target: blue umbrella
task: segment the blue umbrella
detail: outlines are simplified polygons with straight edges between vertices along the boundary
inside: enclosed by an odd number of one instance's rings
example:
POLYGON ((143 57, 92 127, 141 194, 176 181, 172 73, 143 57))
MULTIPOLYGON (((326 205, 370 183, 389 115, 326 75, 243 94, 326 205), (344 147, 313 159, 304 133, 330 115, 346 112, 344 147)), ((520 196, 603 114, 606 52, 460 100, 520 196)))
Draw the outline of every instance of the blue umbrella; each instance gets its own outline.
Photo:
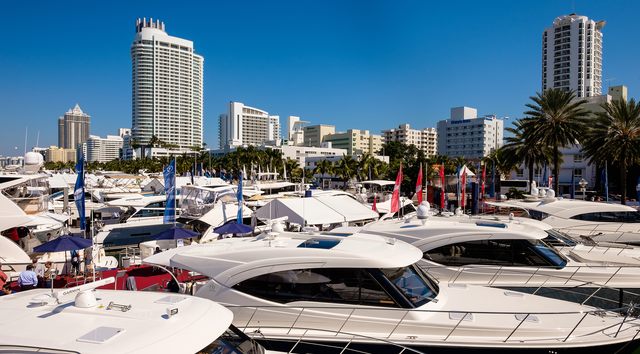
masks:
POLYGON ((92 246, 92 240, 80 237, 68 235, 64 235, 59 237, 38 246, 34 247, 34 252, 55 252, 77 250, 84 249, 92 246))
POLYGON ((220 234, 220 235, 225 234, 244 234, 251 233, 254 229, 250 226, 242 224, 238 224, 238 223, 234 221, 225 224, 214 229, 214 232, 220 234))
POLYGON ((188 229, 176 227, 172 227, 151 237, 155 240, 174 240, 192 238, 200 235, 198 233, 188 229))

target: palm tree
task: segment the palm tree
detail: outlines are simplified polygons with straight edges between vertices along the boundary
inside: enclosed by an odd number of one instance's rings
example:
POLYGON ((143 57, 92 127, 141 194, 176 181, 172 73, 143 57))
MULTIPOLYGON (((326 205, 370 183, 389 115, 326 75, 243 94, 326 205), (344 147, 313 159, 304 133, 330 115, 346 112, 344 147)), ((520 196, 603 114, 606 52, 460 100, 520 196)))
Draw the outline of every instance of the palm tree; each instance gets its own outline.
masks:
POLYGON ((327 174, 332 174, 333 172, 333 164, 330 160, 324 159, 317 162, 315 168, 314 168, 312 173, 315 175, 319 174, 320 176, 321 181, 324 181, 325 177, 323 177, 327 174))
POLYGON ((374 156, 369 153, 364 153, 360 158, 358 162, 358 176, 360 180, 369 179, 370 171, 372 176, 374 171, 372 171, 375 167, 376 163, 375 162, 376 160, 374 156))
POLYGON ((554 183, 554 188, 559 194, 560 148, 576 144, 584 132, 587 123, 588 112, 581 107, 587 100, 577 100, 574 91, 567 91, 560 89, 549 89, 529 98, 534 102, 525 105, 531 110, 524 113, 527 117, 525 121, 525 128, 530 134, 531 139, 551 148, 552 152, 554 183))
POLYGON ((344 184, 344 189, 346 189, 348 181, 349 181, 356 175, 357 161, 350 155, 343 155, 343 158, 338 161, 336 166, 334 167, 337 172, 339 177, 343 178, 344 184))
POLYGON ((608 161, 618 165, 620 169, 621 189, 621 203, 625 205, 627 196, 627 169, 640 161, 640 104, 636 104, 635 99, 629 101, 617 100, 602 105, 604 112, 596 113, 596 118, 591 122, 586 134, 586 138, 583 144, 583 150, 586 156, 593 162, 604 164, 608 161))
POLYGON ((505 138, 506 143, 503 147, 506 154, 506 158, 511 160, 516 164, 524 163, 528 167, 529 189, 529 194, 531 191, 532 184, 534 173, 534 167, 550 161, 552 152, 548 145, 541 144, 539 140, 532 139, 532 135, 528 129, 530 128, 527 124, 527 117, 514 122, 513 126, 505 129, 513 135, 505 138))

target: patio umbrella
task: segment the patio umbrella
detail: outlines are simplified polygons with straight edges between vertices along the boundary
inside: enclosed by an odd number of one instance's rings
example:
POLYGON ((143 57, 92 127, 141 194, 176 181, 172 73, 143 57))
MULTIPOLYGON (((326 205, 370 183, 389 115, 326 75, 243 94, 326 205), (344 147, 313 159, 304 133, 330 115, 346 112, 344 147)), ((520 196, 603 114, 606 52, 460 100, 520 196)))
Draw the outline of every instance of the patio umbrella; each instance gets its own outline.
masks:
POLYGON ((153 240, 174 240, 191 238, 201 235, 194 231, 188 229, 176 227, 172 227, 153 236, 153 240))
POLYGON ((33 248, 34 252, 65 252, 65 264, 66 262, 66 251, 80 250, 93 246, 92 240, 70 235, 62 235, 52 240, 35 247, 33 248))
POLYGON ((220 235, 225 234, 245 234, 250 233, 254 230, 251 226, 240 224, 234 221, 227 223, 214 229, 214 232, 220 234, 220 235))
POLYGON ((35 247, 33 248, 34 252, 55 252, 77 250, 84 249, 92 246, 92 240, 80 237, 68 235, 64 235, 59 237, 35 247))

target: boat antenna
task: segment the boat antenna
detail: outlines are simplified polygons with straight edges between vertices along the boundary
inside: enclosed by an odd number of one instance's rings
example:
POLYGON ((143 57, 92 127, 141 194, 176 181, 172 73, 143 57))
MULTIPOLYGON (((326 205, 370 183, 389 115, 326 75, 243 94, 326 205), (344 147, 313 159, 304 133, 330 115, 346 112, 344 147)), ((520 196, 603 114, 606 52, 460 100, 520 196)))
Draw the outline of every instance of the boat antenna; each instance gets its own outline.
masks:
POLYGON ((24 153, 26 156, 27 146, 28 129, 28 126, 26 126, 25 129, 25 136, 24 149, 24 153))

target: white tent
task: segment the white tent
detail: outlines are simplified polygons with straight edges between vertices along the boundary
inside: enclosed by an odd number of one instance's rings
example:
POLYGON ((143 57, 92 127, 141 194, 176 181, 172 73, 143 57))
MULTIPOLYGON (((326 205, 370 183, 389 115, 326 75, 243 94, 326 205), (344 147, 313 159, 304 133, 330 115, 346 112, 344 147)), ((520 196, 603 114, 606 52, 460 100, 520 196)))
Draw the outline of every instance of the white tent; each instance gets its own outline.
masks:
POLYGON ((256 211, 256 217, 263 219, 272 219, 286 217, 289 222, 301 225, 313 225, 336 224, 346 222, 351 222, 365 220, 375 219, 380 215, 348 196, 327 196, 325 197, 297 198, 283 198, 275 199, 256 211))
POLYGON ((463 165, 459 172, 459 173, 458 177, 462 177, 463 173, 466 174, 467 177, 471 177, 475 176, 475 172, 474 174, 466 165, 463 165))

